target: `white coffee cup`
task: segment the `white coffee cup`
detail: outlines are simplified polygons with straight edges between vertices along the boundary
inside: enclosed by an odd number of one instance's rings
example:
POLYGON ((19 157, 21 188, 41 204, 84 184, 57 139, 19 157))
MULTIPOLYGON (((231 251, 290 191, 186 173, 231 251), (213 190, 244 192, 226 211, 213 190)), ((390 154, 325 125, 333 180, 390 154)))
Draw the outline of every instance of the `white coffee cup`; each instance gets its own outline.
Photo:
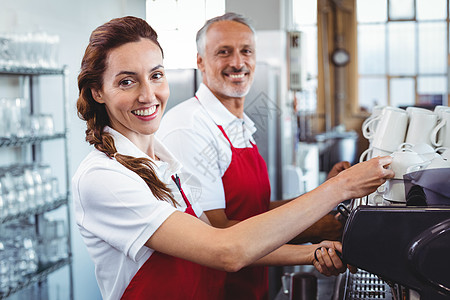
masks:
POLYGON ((405 110, 408 112, 409 120, 409 124, 405 141, 408 143, 415 144, 425 143, 431 145, 431 138, 432 132, 436 125, 437 121, 437 115, 432 111, 426 109, 414 107, 409 107, 405 110))
POLYGON ((440 147, 435 149, 436 153, 438 154, 444 159, 448 161, 450 161, 450 148, 446 147, 440 147))
POLYGON ((389 168, 395 172, 394 179, 403 179, 403 175, 407 173, 409 167, 422 163, 427 160, 418 153, 413 151, 409 149, 402 149, 402 150, 391 153, 392 161, 389 168))
POLYGON ((410 106, 406 108, 406 110, 409 116, 414 113, 424 113, 426 114, 431 113, 435 113, 427 109, 419 107, 410 106))
POLYGON ((421 170, 425 170, 445 168, 450 168, 450 161, 447 160, 443 157, 438 155, 438 156, 434 158, 431 160, 425 161, 408 167, 406 172, 409 173, 416 172, 421 170))
POLYGON ((436 151, 431 145, 423 143, 417 144, 405 143, 401 143, 403 144, 400 144, 397 150, 404 150, 408 149, 409 150, 417 153, 421 155, 425 160, 429 160, 433 159, 437 155, 436 151))
POLYGON ((377 106, 373 107, 371 116, 369 117, 363 122, 362 127, 362 133, 365 138, 369 140, 371 140, 375 134, 376 128, 381 118, 381 116, 383 109, 387 106, 377 106))
POLYGON ((392 152, 396 150, 399 145, 404 142, 405 137, 406 133, 406 129, 408 124, 408 116, 406 111, 402 109, 393 107, 385 107, 383 111, 371 144, 372 147, 392 152))
POLYGON ((384 190, 380 193, 386 201, 387 200, 395 202, 406 202, 405 187, 405 181, 402 179, 390 179, 385 182, 384 190))
POLYGON ((393 152, 387 151, 373 147, 370 147, 363 152, 360 157, 359 162, 361 162, 369 160, 374 157, 381 156, 387 156, 391 154, 393 152))
POLYGON ((446 110, 443 110, 440 112, 441 118, 437 125, 436 125, 432 131, 430 136, 430 140, 433 146, 438 147, 444 146, 445 147, 450 147, 450 108, 446 110))
POLYGON ((385 199, 383 198, 383 194, 378 192, 378 190, 367 196, 367 204, 373 206, 386 206, 385 199))
POLYGON ((442 112, 446 110, 449 110, 450 108, 450 107, 441 105, 436 105, 434 109, 434 113, 438 116, 438 120, 442 119, 442 112))

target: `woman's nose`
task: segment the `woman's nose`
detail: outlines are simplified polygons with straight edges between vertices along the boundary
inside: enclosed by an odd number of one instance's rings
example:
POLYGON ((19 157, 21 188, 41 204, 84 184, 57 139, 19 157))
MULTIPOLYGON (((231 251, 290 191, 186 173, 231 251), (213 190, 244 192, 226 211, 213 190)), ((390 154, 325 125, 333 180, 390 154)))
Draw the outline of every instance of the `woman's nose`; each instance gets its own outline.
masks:
POLYGON ((138 100, 141 102, 151 102, 155 97, 155 93, 150 83, 146 82, 145 82, 141 84, 140 92, 138 100))

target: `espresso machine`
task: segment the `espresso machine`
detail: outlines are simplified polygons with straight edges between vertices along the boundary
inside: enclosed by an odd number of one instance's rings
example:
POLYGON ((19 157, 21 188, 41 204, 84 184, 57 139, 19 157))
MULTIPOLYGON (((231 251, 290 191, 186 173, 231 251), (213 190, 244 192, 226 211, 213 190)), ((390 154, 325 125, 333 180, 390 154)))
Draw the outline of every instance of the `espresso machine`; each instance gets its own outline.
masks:
POLYGON ((359 269, 356 274, 346 273, 345 278, 337 284, 339 292, 335 299, 354 300, 376 299, 399 300, 433 300, 450 299, 450 136, 443 133, 450 133, 450 126, 438 134, 439 129, 449 124, 444 120, 442 111, 450 112, 450 107, 436 107, 434 111, 417 107, 398 108, 397 107, 375 107, 370 117, 365 120, 362 126, 363 136, 369 140, 369 148, 360 156, 360 162, 373 157, 391 155, 392 161, 388 167, 396 174, 373 193, 368 196, 337 206, 342 215, 347 218, 342 238, 343 249, 342 258, 346 263, 355 266, 359 269))
POLYGON ((358 267, 359 271, 355 274, 347 273, 341 299, 388 299, 433 300, 450 299, 450 206, 442 205, 430 206, 425 203, 410 201, 414 205, 396 206, 375 206, 367 205, 347 206, 347 218, 342 239, 343 247, 342 259, 348 264, 358 267), (419 204, 424 206, 415 206, 419 204))

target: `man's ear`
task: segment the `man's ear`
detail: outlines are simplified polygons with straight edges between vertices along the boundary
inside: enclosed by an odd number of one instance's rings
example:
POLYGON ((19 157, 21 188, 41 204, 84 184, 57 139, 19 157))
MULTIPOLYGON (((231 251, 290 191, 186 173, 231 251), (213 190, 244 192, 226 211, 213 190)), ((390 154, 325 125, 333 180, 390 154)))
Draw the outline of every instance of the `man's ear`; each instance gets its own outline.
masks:
POLYGON ((102 95, 100 91, 94 88, 91 88, 91 92, 93 97, 96 102, 101 103, 102 103, 103 105, 104 101, 102 97, 102 95))
POLYGON ((202 72, 204 72, 204 64, 203 59, 199 53, 197 53, 197 63, 198 69, 202 72))

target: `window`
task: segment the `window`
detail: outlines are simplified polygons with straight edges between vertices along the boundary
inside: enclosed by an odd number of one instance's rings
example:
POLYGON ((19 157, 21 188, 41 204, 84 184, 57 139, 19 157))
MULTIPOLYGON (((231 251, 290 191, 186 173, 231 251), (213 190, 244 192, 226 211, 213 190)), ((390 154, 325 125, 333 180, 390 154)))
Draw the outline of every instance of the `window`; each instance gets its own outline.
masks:
POLYGON ((448 76, 447 57, 449 49, 448 35, 449 31, 448 0, 357 0, 358 44, 359 106, 365 110, 369 110, 376 105, 408 106, 415 105, 424 106, 447 105, 448 87, 448 76))
POLYGON ((304 54, 306 59, 302 60, 306 62, 306 82, 304 91, 300 92, 299 111, 314 112, 316 111, 317 101, 317 94, 316 92, 318 83, 317 80, 318 72, 317 23, 317 0, 293 0, 292 14, 293 24, 293 30, 297 30, 303 32, 304 42, 306 46, 304 54))
POLYGON ((211 18, 225 13, 225 1, 211 0, 146 0, 146 18, 148 23, 155 29, 158 34, 159 41, 164 51, 164 60, 165 68, 196 68, 196 45, 195 40, 197 31, 204 25, 205 21, 211 18))

